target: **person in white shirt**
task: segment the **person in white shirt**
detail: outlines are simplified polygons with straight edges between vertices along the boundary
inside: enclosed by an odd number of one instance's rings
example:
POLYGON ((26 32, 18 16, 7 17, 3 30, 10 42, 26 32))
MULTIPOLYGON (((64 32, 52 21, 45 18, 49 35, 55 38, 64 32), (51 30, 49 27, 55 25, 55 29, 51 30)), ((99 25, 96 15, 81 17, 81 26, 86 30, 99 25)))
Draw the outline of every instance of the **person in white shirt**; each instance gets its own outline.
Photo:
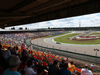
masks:
POLYGON ((90 65, 93 70, 95 67, 95 66, 96 65, 92 64, 90 65))
POLYGON ((88 67, 87 63, 83 69, 82 67, 81 74, 82 75, 93 75, 92 70, 91 72, 88 68, 88 67))
POLYGON ((28 60, 27 62, 27 66, 24 68, 24 72, 25 71, 27 75, 36 75, 37 73, 33 70, 32 65, 33 65, 33 61, 32 60, 28 60))

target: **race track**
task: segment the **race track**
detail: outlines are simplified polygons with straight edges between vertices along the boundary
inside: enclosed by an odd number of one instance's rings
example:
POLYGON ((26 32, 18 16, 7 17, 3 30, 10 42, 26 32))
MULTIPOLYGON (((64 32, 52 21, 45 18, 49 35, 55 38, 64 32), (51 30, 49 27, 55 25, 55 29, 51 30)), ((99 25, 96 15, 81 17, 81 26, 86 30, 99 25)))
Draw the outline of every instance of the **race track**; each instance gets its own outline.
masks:
MULTIPOLYGON (((56 36, 56 37, 44 38, 40 38, 32 40, 31 41, 32 44, 34 44, 46 47, 58 49, 69 51, 79 53, 90 55, 96 56, 96 51, 95 53, 94 49, 99 49, 100 50, 100 45, 82 45, 68 44, 60 43, 62 44, 56 44, 56 42, 52 40, 57 37, 58 37, 60 36, 56 36)), ((99 50, 97 53, 97 57, 98 55, 100 58, 100 52, 99 50)), ((66 34, 62 35, 59 35, 61 36, 68 35, 66 34)))

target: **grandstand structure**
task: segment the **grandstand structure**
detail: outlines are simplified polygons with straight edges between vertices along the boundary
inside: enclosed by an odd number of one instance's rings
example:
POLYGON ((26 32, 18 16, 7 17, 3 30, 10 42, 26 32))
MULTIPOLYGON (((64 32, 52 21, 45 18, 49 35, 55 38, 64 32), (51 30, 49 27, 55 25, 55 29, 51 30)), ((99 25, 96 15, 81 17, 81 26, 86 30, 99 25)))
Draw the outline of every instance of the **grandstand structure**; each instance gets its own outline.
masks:
POLYGON ((97 27, 70 27, 58 28, 50 28, 53 29, 62 29, 66 31, 100 31, 100 27, 99 26, 97 27))
POLYGON ((12 26, 21 25, 25 24, 38 22, 57 19, 68 17, 83 15, 88 14, 100 12, 100 0, 28 0, 30 1, 24 0, 13 0, 15 1, 9 0, 1 0, 0 3, 0 28, 2 28, 12 26))
MULTIPOLYGON (((27 63, 27 58, 29 59, 34 58, 35 62, 35 65, 38 65, 39 61, 42 61, 44 66, 48 67, 49 65, 49 64, 53 63, 54 60, 58 60, 60 63, 62 59, 69 63, 73 60, 75 65, 76 75, 77 73, 81 74, 81 70, 85 65, 83 61, 89 65, 89 69, 96 75, 96 74, 100 75, 100 56, 97 55, 98 54, 97 51, 100 52, 98 49, 94 49, 95 52, 96 50, 96 55, 91 55, 85 54, 87 53, 81 54, 83 53, 77 53, 75 49, 75 51, 71 51, 68 49, 64 50, 63 51, 61 47, 58 47, 61 45, 60 42, 57 48, 55 48, 54 43, 51 49, 48 44, 45 45, 40 43, 42 38, 44 40, 45 36, 46 38, 59 35, 69 33, 69 31, 80 31, 78 32, 84 31, 82 32, 88 31, 92 31, 90 30, 96 31, 100 31, 100 27, 77 27, 75 28, 55 28, 45 29, 29 30, 20 30, 16 31, 12 30, 6 31, 0 31, 0 74, 2 74, 4 70, 5 70, 9 67, 8 64, 8 58, 6 59, 4 55, 5 55, 5 52, 10 50, 11 54, 9 55, 15 55, 19 57, 22 62, 21 66, 19 66, 19 71, 22 75, 24 73, 20 71, 24 71, 25 66, 27 63), (91 67, 91 63, 95 63, 95 67, 91 67), (75 60, 78 59, 78 61, 75 60), (23 64, 24 61, 24 66, 23 64)), ((87 14, 100 12, 100 0, 13 0, 15 1, 9 0, 1 0, 0 3, 0 28, 5 28, 5 27, 21 25, 25 24, 34 23, 38 22, 51 20, 68 17, 77 16, 87 14)), ((100 48, 99 45, 98 48, 100 48)), ((37 67, 34 68, 37 69, 37 67)), ((59 69, 60 71, 60 68, 59 69)))

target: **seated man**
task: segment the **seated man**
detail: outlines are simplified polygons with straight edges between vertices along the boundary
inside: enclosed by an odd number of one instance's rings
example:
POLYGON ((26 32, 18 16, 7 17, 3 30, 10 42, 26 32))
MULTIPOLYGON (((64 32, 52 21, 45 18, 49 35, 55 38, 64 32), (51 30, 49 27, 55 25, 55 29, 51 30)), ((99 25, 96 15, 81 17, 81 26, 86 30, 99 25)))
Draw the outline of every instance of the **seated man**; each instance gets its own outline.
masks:
POLYGON ((61 68, 64 66, 65 60, 62 60, 62 61, 59 66, 61 68))
POLYGON ((33 61, 32 60, 28 60, 27 62, 27 66, 24 68, 24 72, 25 71, 27 75, 36 75, 37 73, 33 70, 32 65, 33 65, 33 61))
POLYGON ((88 66, 87 63, 84 67, 83 69, 82 67, 81 74, 82 75, 93 75, 93 74, 89 69, 88 71, 88 66))
POLYGON ((68 65, 68 63, 64 63, 64 65, 60 70, 59 75, 72 75, 70 71, 68 69, 67 71, 68 65))
POLYGON ((38 73, 43 72, 44 75, 46 73, 45 70, 47 71, 48 70, 46 66, 44 66, 42 61, 40 59, 38 63, 35 67, 37 70, 37 74, 40 74, 38 73))
POLYGON ((9 69, 8 69, 5 71, 4 71, 3 75, 22 75, 18 72, 17 71, 17 70, 20 64, 20 60, 19 57, 18 57, 14 55, 12 55, 11 57, 10 55, 9 62, 9 69))
POLYGON ((48 75, 59 75, 59 71, 58 64, 58 60, 54 60, 53 64, 49 66, 48 75))
POLYGON ((11 53, 9 49, 9 46, 7 50, 5 47, 4 51, 3 56, 5 59, 5 60, 9 60, 8 59, 11 55, 11 53))

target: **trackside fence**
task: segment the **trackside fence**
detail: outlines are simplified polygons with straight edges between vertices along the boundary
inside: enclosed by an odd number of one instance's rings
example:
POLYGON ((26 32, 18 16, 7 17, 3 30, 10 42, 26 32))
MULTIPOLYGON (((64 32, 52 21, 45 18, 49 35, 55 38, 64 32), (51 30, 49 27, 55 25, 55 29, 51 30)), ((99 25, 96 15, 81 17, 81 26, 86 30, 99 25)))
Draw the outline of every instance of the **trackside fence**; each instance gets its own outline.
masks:
POLYGON ((68 51, 66 51, 59 49, 50 48, 46 47, 33 44, 31 44, 29 39, 27 40, 25 41, 27 42, 25 42, 27 46, 30 45, 32 45, 33 49, 42 51, 47 52, 51 52, 53 54, 59 55, 63 56, 77 59, 82 60, 93 63, 100 65, 100 57, 93 56, 85 54, 76 53, 68 51))

